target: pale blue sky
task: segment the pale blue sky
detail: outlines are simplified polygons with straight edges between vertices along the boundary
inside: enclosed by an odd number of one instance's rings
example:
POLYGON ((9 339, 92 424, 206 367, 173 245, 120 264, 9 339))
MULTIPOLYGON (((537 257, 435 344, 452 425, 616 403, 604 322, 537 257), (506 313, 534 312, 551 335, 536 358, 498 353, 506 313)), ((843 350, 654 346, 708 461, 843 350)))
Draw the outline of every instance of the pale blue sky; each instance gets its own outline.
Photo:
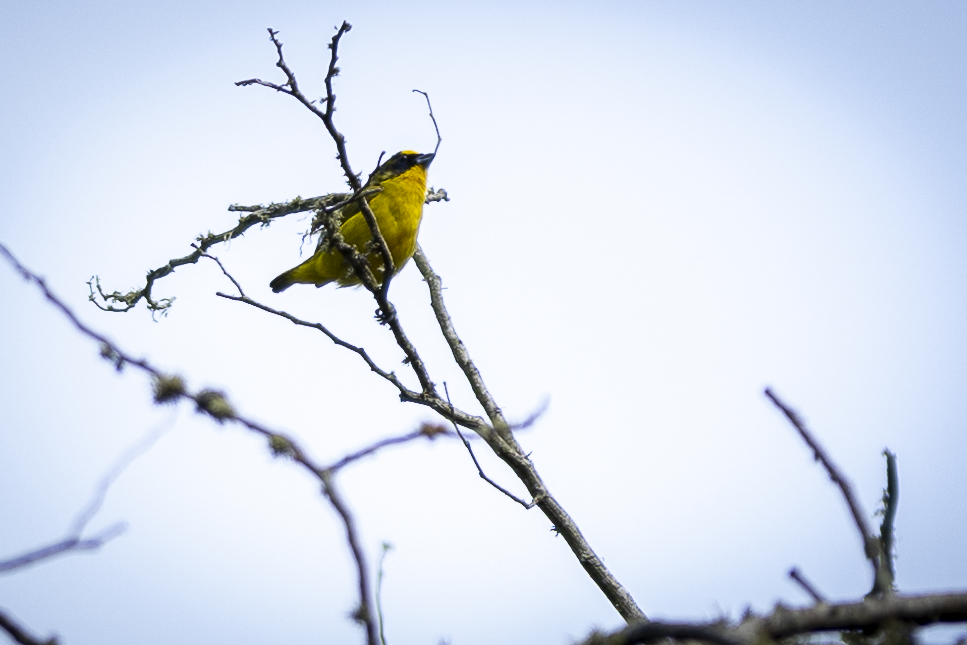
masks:
MULTIPOLYGON (((857 598, 869 590, 868 572, 841 498, 761 392, 770 385, 798 409, 851 478, 871 514, 884 487, 883 447, 898 453, 902 492, 898 528, 898 584, 909 592, 964 587, 967 477, 967 152, 967 9, 962 3, 610 3, 606 4, 494 3, 471 9, 446 3, 173 2, 155 4, 36 2, 1 6, 0 239, 94 326, 132 353, 185 376, 192 387, 223 387, 242 411, 299 437, 322 462, 433 417, 404 404, 358 360, 310 333, 212 295, 231 286, 212 263, 185 268, 157 285, 156 296, 178 296, 169 317, 155 324, 144 310, 108 316, 87 303, 85 280, 98 273, 107 288, 126 290, 168 259, 186 254, 196 234, 231 228, 230 203, 266 203, 342 189, 333 148, 321 125, 294 101, 264 88, 236 88, 238 79, 281 80, 265 27, 276 28, 306 92, 319 95, 331 29, 345 19, 354 24, 341 49, 337 118, 356 170, 369 171, 381 151, 433 148, 434 136, 418 88, 429 92, 445 139, 429 181, 450 191, 452 202, 427 206, 420 241, 445 284, 449 311, 499 403, 511 419, 523 419, 548 399, 546 416, 520 437, 549 486, 650 617, 703 618, 808 601, 784 576, 795 565, 833 598, 857 598)), ((56 630, 68 643, 353 642, 361 636, 348 619, 355 591, 339 524, 312 482, 237 428, 218 428, 188 410, 154 409, 144 377, 115 371, 12 271, 0 268, 0 365, 0 558, 59 536, 117 454, 157 427, 171 429, 116 482, 94 527, 126 520, 130 531, 96 555, 67 557, 0 580, 0 604, 43 635, 56 630)), ((537 510, 526 512, 480 482, 460 445, 439 443, 391 449, 339 477, 373 559, 391 541, 384 599, 391 643, 569 642, 620 620, 537 510)), ((304 219, 290 218, 216 251, 253 298, 326 324, 401 374, 400 357, 362 291, 298 288, 274 296, 267 281, 296 262, 304 219)), ((476 411, 427 310, 425 288, 412 265, 394 282, 393 297, 438 382, 447 381, 458 404, 476 411)), ((484 457, 489 474, 515 490, 509 470, 484 457)))

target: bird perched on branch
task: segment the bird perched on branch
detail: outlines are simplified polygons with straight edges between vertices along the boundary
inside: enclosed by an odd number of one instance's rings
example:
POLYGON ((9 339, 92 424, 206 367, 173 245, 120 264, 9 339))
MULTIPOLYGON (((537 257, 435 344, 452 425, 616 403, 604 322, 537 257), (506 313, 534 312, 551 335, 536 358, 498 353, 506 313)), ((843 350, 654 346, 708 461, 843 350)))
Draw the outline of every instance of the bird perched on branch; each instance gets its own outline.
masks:
MULTIPOLYGON (((435 154, 421 154, 407 149, 394 155, 378 167, 362 190, 378 188, 379 192, 365 197, 374 215, 380 231, 390 252, 396 273, 402 268, 415 252, 426 192, 427 169, 435 154)), ((361 281, 344 255, 325 238, 311 258, 275 278, 269 285, 276 294, 297 283, 314 284, 319 287, 335 281, 341 287, 360 285, 361 281)), ((341 214, 342 223, 339 229, 344 240, 368 258, 369 266, 377 282, 381 284, 384 270, 380 249, 368 244, 373 237, 358 200, 346 205, 341 214)))

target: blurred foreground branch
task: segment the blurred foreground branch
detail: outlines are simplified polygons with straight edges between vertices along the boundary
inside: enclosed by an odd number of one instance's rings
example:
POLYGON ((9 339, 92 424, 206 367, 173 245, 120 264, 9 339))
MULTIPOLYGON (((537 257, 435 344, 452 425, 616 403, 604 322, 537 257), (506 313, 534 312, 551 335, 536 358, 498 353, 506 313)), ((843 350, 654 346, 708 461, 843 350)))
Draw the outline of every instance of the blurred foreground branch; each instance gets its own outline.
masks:
MULTIPOLYGON (((398 444, 424 437, 432 439, 447 434, 446 430, 432 425, 425 425, 417 431, 397 438, 384 440, 348 456, 328 467, 316 464, 293 438, 271 430, 259 423, 238 413, 224 393, 210 388, 191 392, 181 377, 168 375, 145 360, 135 358, 80 321, 76 316, 47 286, 44 280, 24 267, 4 245, 0 244, 0 254, 27 280, 38 286, 47 300, 60 310, 81 333, 99 343, 102 357, 109 360, 118 371, 129 365, 150 375, 153 379, 154 399, 158 405, 186 399, 194 403, 198 412, 207 415, 219 423, 234 422, 266 438, 270 449, 274 455, 291 459, 314 476, 321 483, 323 492, 343 522, 347 533, 347 540, 357 567, 360 596, 356 617, 366 630, 368 645, 378 645, 377 628, 371 606, 367 568, 352 515, 333 483, 333 475, 342 467, 387 446, 398 444)), ((20 567, 68 548, 93 548, 94 541, 74 540, 70 547, 60 544, 14 559, 9 568, 20 567)), ((100 493, 80 517, 76 526, 83 528, 101 502, 100 493)))
POLYGON ((11 616, 4 610, 0 607, 0 629, 2 629, 17 643, 21 645, 57 645, 58 641, 56 637, 52 637, 46 640, 42 640, 33 636, 11 616))

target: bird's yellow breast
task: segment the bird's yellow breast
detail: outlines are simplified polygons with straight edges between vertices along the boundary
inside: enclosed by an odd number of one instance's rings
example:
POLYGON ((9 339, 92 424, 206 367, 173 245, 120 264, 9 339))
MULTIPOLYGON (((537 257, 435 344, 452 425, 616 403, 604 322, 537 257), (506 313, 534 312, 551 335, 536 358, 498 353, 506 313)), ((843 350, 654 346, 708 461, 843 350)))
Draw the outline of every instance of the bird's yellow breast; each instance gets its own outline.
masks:
MULTIPOLYGON (((426 191, 426 173, 423 167, 416 166, 403 174, 383 181, 380 192, 373 196, 368 202, 391 254, 396 273, 402 268, 415 252, 417 235, 421 221, 426 191)), ((296 281, 314 283, 320 286, 335 281, 341 286, 352 286, 362 284, 342 254, 336 249, 331 249, 326 252, 317 254, 295 269, 296 281)), ((366 245, 372 240, 371 231, 363 215, 360 211, 354 215, 341 226, 340 230, 346 242, 354 246, 361 253, 367 253, 366 245)), ((378 282, 382 282, 383 264, 378 248, 368 252, 370 268, 378 282)))
MULTIPOLYGON (((404 150, 383 163, 371 176, 365 188, 379 188, 377 192, 366 199, 393 260, 394 273, 399 271, 413 255, 421 221, 426 191, 426 169, 435 155, 404 150)), ((320 243, 314 255, 299 265, 277 276, 269 285, 277 294, 293 284, 306 283, 321 286, 334 281, 341 286, 360 285, 361 281, 340 251, 325 243, 320 243)), ((385 270, 381 252, 371 244, 372 232, 357 201, 345 207, 342 216, 347 218, 341 225, 339 230, 343 239, 368 258, 369 267, 378 283, 382 283, 385 270)))

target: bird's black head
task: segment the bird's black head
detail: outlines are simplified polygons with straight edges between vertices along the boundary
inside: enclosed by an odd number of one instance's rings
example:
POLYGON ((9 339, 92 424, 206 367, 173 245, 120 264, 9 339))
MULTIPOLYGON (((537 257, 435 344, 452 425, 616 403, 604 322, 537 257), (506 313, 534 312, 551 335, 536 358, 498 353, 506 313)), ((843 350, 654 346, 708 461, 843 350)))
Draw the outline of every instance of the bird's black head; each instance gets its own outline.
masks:
POLYGON ((379 183, 389 178, 401 175, 416 166, 422 166, 425 170, 434 158, 435 154, 422 154, 409 150, 404 150, 394 155, 380 165, 377 169, 371 176, 368 183, 379 183))

